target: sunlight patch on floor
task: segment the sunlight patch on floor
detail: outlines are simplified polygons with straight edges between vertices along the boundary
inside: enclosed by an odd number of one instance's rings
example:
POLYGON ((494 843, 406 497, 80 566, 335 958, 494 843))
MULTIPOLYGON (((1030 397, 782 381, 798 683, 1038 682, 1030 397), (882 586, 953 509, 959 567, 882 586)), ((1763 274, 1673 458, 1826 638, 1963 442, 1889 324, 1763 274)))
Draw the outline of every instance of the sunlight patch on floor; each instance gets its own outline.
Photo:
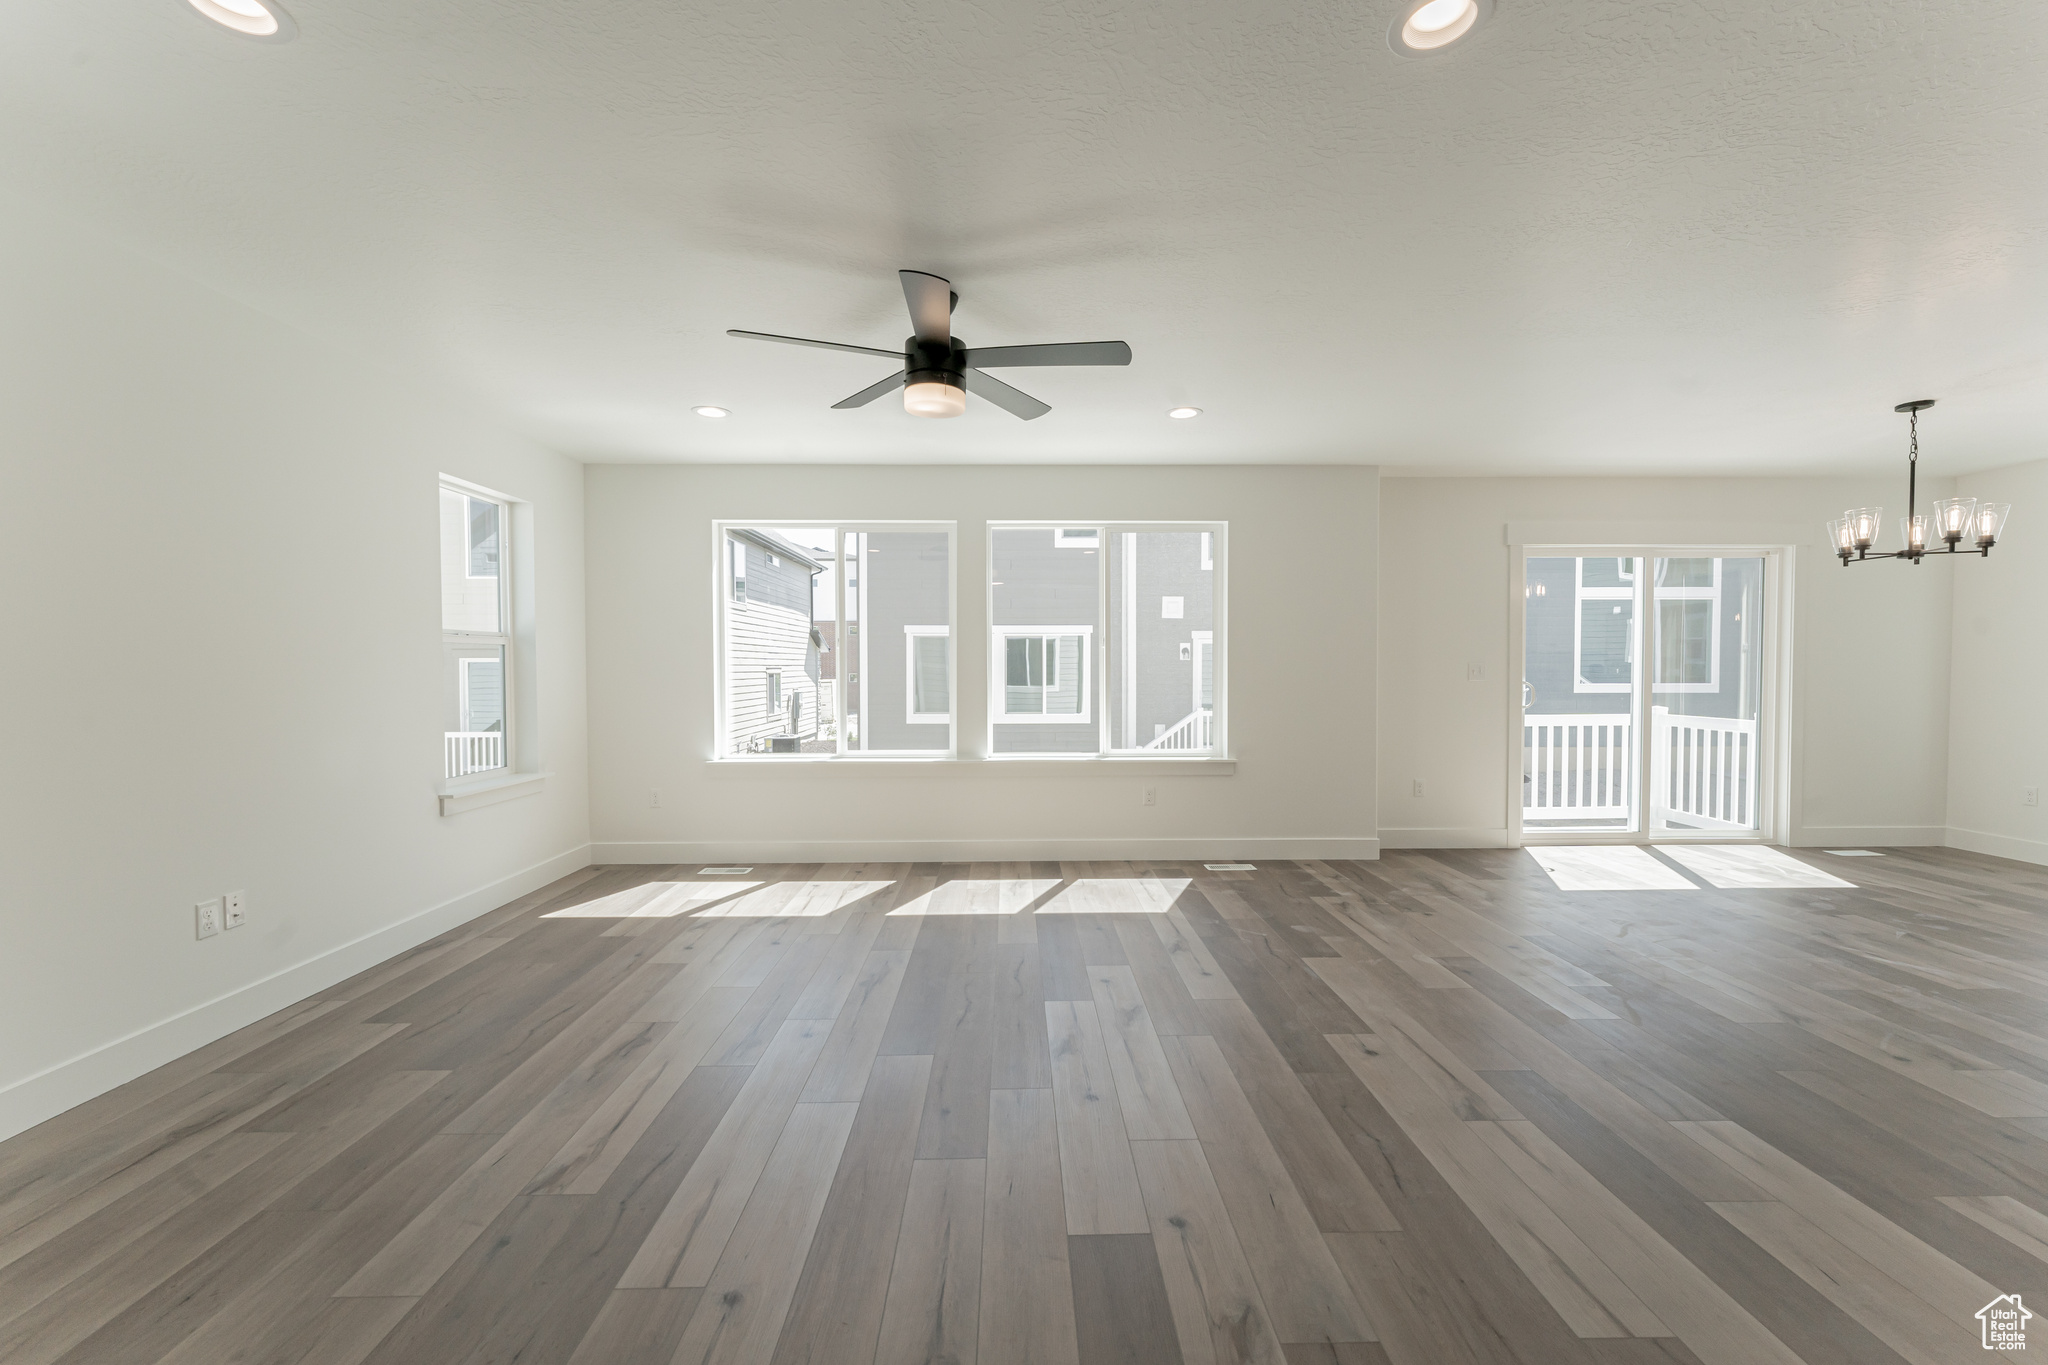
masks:
POLYGON ((1855 884, 1813 867, 1776 849, 1765 845, 1663 845, 1660 851, 1719 889, 1853 888, 1855 884))
POLYGON ((1561 891, 1633 890, 1697 890, 1696 884, 1640 847, 1630 845, 1530 847, 1526 849, 1561 891))

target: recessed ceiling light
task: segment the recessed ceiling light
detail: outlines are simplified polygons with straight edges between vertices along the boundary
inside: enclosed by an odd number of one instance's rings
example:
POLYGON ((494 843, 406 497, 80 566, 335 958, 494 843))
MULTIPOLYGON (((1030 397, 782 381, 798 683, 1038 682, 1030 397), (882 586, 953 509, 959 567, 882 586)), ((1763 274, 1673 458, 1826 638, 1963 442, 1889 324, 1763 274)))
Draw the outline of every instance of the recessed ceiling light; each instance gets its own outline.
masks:
POLYGON ((1169 409, 1167 414, 1170 418, 1186 420, 1199 416, 1203 410, 1196 407, 1182 406, 1169 409))
POLYGON ((1389 44, 1399 54, 1412 56, 1429 55, 1444 49, 1472 31, 1491 12, 1491 0, 1412 0, 1395 18, 1389 32, 1389 44))
POLYGON ((730 415, 729 410, 718 406, 703 405, 692 408, 694 414, 704 418, 721 419, 730 415))
POLYGON ((191 7, 206 18, 243 36, 274 41, 286 41, 296 35, 296 24, 275 0, 190 0, 191 7))

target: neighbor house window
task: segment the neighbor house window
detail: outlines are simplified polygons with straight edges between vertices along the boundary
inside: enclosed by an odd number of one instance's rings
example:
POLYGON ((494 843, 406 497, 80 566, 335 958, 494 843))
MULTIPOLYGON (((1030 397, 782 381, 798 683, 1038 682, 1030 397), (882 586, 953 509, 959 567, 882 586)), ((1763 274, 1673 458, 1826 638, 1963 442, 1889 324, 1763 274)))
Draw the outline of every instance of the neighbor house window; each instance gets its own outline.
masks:
POLYGON ((869 754, 943 756, 953 752, 952 667, 949 645, 953 607, 953 527, 951 523, 719 523, 724 588, 719 595, 717 634, 719 694, 717 702, 718 753, 723 757, 794 755, 817 757, 869 754))
POLYGON ((510 506, 504 501, 467 487, 444 483, 439 490, 441 581, 443 615, 444 779, 456 779, 510 768, 512 762, 512 671, 509 597, 506 572, 510 506))
POLYGON ((1656 561, 1656 638, 1654 692, 1713 692, 1719 691, 1722 559, 1715 558, 1661 558, 1656 561))
POLYGON ((1635 629, 1634 614, 1636 558, 1597 557, 1576 559, 1574 650, 1575 666, 1574 689, 1576 693, 1630 692, 1633 686, 1635 629))
POLYGON ((905 625, 907 696, 906 721, 913 724, 946 724, 951 720, 950 651, 950 630, 946 626, 905 625))
POLYGON ((991 661, 990 750, 991 755, 1206 754, 1220 749, 1221 567, 1224 537, 1222 525, 997 525, 990 526, 991 661))

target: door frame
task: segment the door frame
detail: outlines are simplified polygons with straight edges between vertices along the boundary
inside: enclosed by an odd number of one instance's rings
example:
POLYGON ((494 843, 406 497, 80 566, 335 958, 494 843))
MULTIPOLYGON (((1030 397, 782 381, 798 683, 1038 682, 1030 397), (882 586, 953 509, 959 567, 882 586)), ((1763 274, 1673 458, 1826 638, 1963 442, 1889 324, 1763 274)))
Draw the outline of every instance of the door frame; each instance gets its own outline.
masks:
POLYGON ((1507 710, 1508 756, 1506 819, 1509 847, 1551 844, 1651 844, 1745 842, 1788 843, 1790 744, 1786 717, 1791 654, 1787 605, 1790 559, 1785 546, 1663 543, 1606 544, 1513 544, 1509 545, 1507 710), (1525 831, 1523 827, 1523 679, 1525 666, 1527 561, 1531 558, 1633 558, 1644 561, 1634 599, 1638 682, 1630 721, 1637 737, 1635 760, 1635 830, 1525 831), (1761 558, 1765 560, 1759 684, 1757 827, 1754 831, 1678 831, 1653 835, 1649 825, 1652 712, 1656 695, 1652 683, 1654 558, 1761 558))

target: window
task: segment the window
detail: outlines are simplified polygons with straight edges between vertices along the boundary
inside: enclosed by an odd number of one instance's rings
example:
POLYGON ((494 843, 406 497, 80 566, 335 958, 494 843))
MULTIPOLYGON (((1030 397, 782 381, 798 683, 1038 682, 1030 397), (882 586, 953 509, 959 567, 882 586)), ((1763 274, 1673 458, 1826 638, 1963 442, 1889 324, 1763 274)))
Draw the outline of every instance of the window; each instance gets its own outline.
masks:
POLYGON ((945 756, 953 751, 951 624, 953 613, 953 528, 951 523, 747 524, 715 522, 727 587, 720 594, 717 621, 717 752, 723 757, 790 755, 818 758, 858 754, 945 756))
POLYGON ((1721 560, 1712 558, 1666 558, 1656 560, 1657 642, 1654 692, 1718 692, 1721 625, 1721 560))
POLYGON ((1003 643, 1004 668, 1002 718, 1010 722, 1048 720, 1057 723, 1084 723, 1088 720, 1089 682, 1089 646, 1092 626, 1068 627, 1047 634, 998 631, 1003 643))
POLYGON ((471 488, 444 483, 439 490, 441 582, 443 613, 444 779, 454 779, 509 769, 513 761, 511 729, 512 705, 511 608, 505 571, 509 515, 509 504, 471 488))
POLYGON ((950 631, 944 626, 905 625, 907 694, 906 722, 913 724, 945 724, 950 722, 950 631))
POLYGON ((990 528, 990 754, 995 755, 1058 755, 1214 753, 1221 747, 1218 700, 1222 526, 1101 525, 1095 526, 994 524, 990 528))
POLYGON ((1633 688, 1635 587, 1636 559, 1607 557, 1577 559, 1574 626, 1575 693, 1629 692, 1633 688))
POLYGON ((484 499, 468 497, 469 559, 467 576, 471 578, 496 579, 499 575, 499 541, 500 509, 498 504, 484 499))

